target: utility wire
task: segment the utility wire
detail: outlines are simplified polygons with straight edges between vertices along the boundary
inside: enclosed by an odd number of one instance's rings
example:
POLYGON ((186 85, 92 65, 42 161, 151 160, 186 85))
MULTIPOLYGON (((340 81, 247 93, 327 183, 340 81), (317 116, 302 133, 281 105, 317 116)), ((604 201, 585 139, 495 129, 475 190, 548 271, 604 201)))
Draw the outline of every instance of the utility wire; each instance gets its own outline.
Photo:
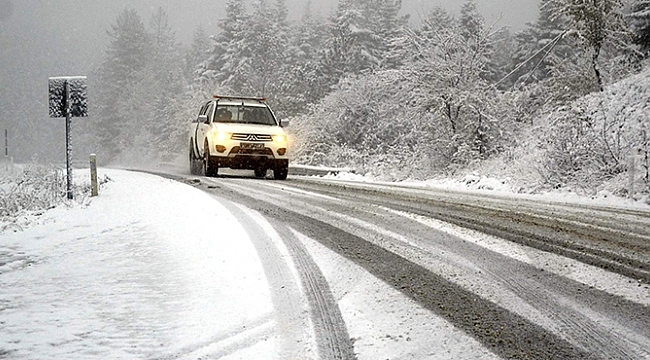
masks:
POLYGON ((528 58, 520 64, 513 70, 492 86, 496 87, 511 76, 536 57, 543 52, 548 48, 550 48, 546 52, 542 58, 531 72, 529 72, 529 78, 531 73, 533 72, 550 53, 560 40, 568 31, 566 30, 560 34, 555 37, 552 41, 547 44, 534 54, 528 58))

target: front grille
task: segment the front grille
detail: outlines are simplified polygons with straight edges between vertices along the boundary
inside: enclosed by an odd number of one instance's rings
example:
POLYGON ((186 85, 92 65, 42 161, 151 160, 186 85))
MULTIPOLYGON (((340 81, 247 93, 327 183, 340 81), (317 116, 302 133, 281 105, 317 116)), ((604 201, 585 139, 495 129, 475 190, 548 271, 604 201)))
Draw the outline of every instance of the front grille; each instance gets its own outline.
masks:
POLYGON ((273 153, 271 149, 269 148, 264 148, 263 150, 251 149, 241 149, 240 147, 236 146, 232 148, 230 152, 230 156, 241 155, 265 155, 271 157, 273 157, 273 153))
POLYGON ((231 139, 234 140, 252 142, 267 142, 272 141, 272 135, 253 134, 233 133, 231 139))

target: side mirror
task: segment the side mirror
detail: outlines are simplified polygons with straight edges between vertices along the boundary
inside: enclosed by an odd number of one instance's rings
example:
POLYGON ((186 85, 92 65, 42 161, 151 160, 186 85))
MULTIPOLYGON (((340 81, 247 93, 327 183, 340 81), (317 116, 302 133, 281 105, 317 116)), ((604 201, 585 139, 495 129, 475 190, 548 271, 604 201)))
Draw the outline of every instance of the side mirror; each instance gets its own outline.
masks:
POLYGON ((284 120, 280 120, 280 126, 283 127, 289 127, 290 123, 290 120, 288 119, 282 119, 284 120))
POLYGON ((198 120, 198 122, 207 124, 208 122, 208 116, 206 115, 199 115, 198 120))

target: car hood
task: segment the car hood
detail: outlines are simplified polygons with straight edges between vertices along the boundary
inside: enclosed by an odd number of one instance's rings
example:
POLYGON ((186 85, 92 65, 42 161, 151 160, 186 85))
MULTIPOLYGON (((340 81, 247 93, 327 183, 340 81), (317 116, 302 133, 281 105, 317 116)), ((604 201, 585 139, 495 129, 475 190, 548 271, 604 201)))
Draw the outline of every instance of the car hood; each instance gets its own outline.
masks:
POLYGON ((213 123, 213 127, 219 131, 231 133, 259 134, 274 135, 284 134, 284 129, 278 126, 261 125, 257 124, 225 123, 213 123))

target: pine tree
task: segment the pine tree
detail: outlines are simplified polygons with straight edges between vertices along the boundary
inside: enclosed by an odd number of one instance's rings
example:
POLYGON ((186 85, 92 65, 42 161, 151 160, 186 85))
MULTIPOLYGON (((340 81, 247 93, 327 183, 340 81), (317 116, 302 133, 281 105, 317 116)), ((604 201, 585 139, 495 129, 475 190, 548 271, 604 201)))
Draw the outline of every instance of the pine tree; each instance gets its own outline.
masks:
POLYGON ((479 44, 486 35, 486 28, 484 19, 478 10, 474 1, 475 0, 466 0, 461 9, 460 26, 463 37, 476 43, 479 44))
POLYGON ((369 26, 376 35, 378 48, 374 49, 377 53, 377 55, 382 61, 380 67, 383 69, 395 69, 402 64, 403 59, 400 55, 403 45, 403 34, 408 24, 409 15, 399 16, 401 8, 402 0, 365 0, 362 5, 366 8, 365 12, 370 17, 369 26))
POLYGON ((631 24, 631 28, 634 33, 634 43, 638 46, 644 57, 650 57, 650 0, 636 0, 632 5, 631 11, 628 17, 631 24))
POLYGON ((281 74, 279 70, 284 60, 285 48, 287 44, 286 13, 283 2, 273 10, 266 0, 256 0, 253 6, 255 10, 248 20, 246 28, 245 35, 242 40, 242 51, 239 55, 247 60, 241 62, 242 66, 235 70, 239 82, 245 92, 264 95, 272 95, 278 86, 276 81, 281 74), (273 16, 267 16, 270 12, 273 16))
POLYGON ((243 0, 229 0, 226 6, 226 17, 218 21, 218 25, 221 31, 218 35, 212 37, 213 45, 208 58, 199 68, 199 83, 204 86, 210 86, 210 84, 215 83, 220 87, 232 87, 231 91, 238 92, 241 90, 241 84, 238 84, 234 77, 237 70, 243 61, 243 49, 241 49, 242 43, 245 38, 245 22, 246 14, 243 0))
POLYGON ((368 70, 375 70, 383 68, 395 68, 399 63, 391 53, 399 43, 395 41, 402 27, 404 27, 407 19, 398 15, 402 2, 398 0, 340 0, 336 11, 330 19, 329 27, 330 31, 322 61, 323 72, 331 86, 345 76, 356 75, 368 70))
POLYGON ((316 102, 324 96, 329 90, 329 83, 323 79, 321 64, 321 53, 327 34, 327 30, 323 21, 315 17, 311 10, 311 3, 308 1, 300 21, 290 29, 290 40, 286 52, 287 58, 282 69, 283 75, 282 93, 288 94, 288 99, 283 100, 283 106, 288 114, 298 114, 306 111, 307 104, 316 102))
POLYGON ((141 19, 135 10, 126 10, 118 15, 116 22, 108 33, 110 40, 104 61, 98 73, 99 82, 102 86, 98 90, 97 124, 96 128, 100 139, 100 144, 106 152, 105 158, 121 152, 123 148, 121 141, 132 118, 124 115, 124 111, 120 108, 126 95, 125 91, 139 82, 146 66, 149 53, 149 36, 141 19))
POLYGON ((456 28, 458 25, 457 21, 451 14, 441 7, 436 6, 426 14, 423 21, 421 26, 420 31, 426 38, 433 38, 433 34, 437 33, 438 31, 445 30, 450 30, 456 28))
POLYGON ((363 16, 357 4, 354 0, 340 0, 336 11, 330 19, 330 35, 326 45, 326 49, 323 60, 325 73, 330 80, 331 84, 335 83, 346 74, 356 74, 365 69, 368 69, 379 64, 380 59, 371 57, 369 52, 365 50, 367 44, 364 41, 366 37, 370 37, 371 33, 369 29, 364 28, 365 22, 363 16), (362 54, 368 56, 364 59, 360 58, 362 54))
POLYGON ((195 77, 202 75, 197 73, 200 66, 209 56, 210 45, 210 40, 203 27, 199 25, 193 35, 192 43, 185 56, 185 75, 189 83, 197 78, 195 77))
POLYGON ((170 136, 178 126, 184 125, 184 121, 176 116, 178 109, 178 104, 183 96, 185 83, 182 70, 183 64, 179 47, 176 42, 175 35, 169 23, 168 15, 161 7, 152 16, 150 24, 152 50, 146 69, 147 84, 143 84, 146 88, 140 91, 149 95, 151 100, 142 105, 143 110, 142 119, 148 119, 148 138, 154 139, 158 154, 169 156, 174 153, 174 145, 182 139, 170 138, 170 136), (151 104, 151 109, 147 109, 146 104, 151 104))

